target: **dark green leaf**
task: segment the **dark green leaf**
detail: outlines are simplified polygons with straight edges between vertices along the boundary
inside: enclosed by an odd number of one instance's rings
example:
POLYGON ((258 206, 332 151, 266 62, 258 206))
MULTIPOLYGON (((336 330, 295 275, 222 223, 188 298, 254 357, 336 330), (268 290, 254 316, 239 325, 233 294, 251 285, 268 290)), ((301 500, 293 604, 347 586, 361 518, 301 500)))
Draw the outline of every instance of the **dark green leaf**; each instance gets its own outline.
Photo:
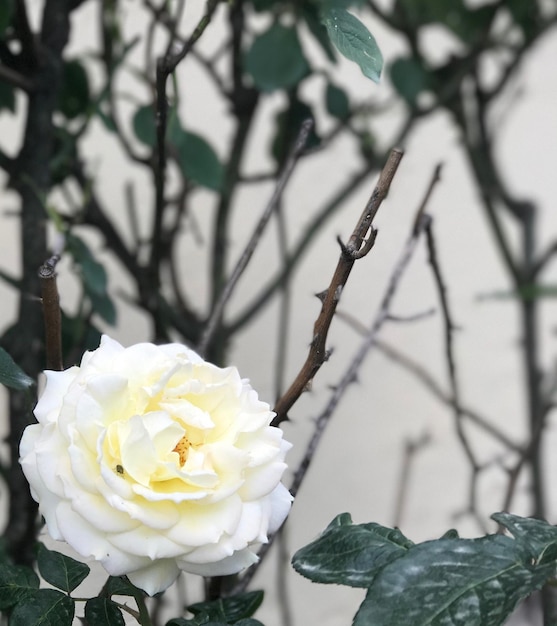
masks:
POLYGON ((112 326, 116 325, 117 319, 117 313, 116 308, 111 298, 106 294, 100 295, 93 292, 88 292, 87 294, 91 302, 92 307, 95 313, 101 317, 105 322, 112 326))
POLYGON ((514 537, 519 542, 530 550, 533 558, 539 563, 549 562, 548 560, 557 560, 555 553, 557 545, 557 527, 553 526, 542 520, 530 518, 524 518, 507 513, 498 513, 491 516, 494 520, 509 531, 514 537))
POLYGON ((116 604, 109 599, 98 597, 88 600, 85 606, 85 617, 87 621, 87 626, 124 626, 125 622, 122 613, 116 604))
POLYGON ((155 113, 153 107, 150 105, 145 105, 138 108, 135 113, 132 120, 132 126, 135 134, 139 141, 152 148, 156 143, 156 134, 155 113))
POLYGON ((319 12, 316 6, 309 4, 303 6, 301 9, 302 16, 309 30, 317 42, 321 47, 327 57, 332 63, 336 63, 336 58, 333 47, 329 38, 326 27, 322 24, 319 16, 319 12))
POLYGON ((348 9, 352 7, 359 7, 363 6, 366 0, 321 0, 320 5, 325 8, 335 8, 348 9))
POLYGON ((377 575, 353 621, 353 626, 397 626, 403 623, 422 626, 448 624, 500 626, 520 601, 539 588, 555 573, 555 565, 533 567, 530 553, 518 541, 499 535, 492 535, 478 539, 442 539, 423 543, 411 548, 405 556, 389 563, 377 575))
POLYGON ((64 63, 62 83, 62 88, 60 93, 59 106, 60 110, 68 119, 72 119, 86 112, 89 106, 90 100, 90 93, 88 80, 86 71, 82 64, 77 60, 72 60, 64 63))
POLYGON ((0 566, 0 610, 5 610, 18 603, 34 593, 39 587, 39 578, 30 567, 10 565, 3 562, 0 566))
POLYGON ((319 538, 295 553, 292 562, 294 569, 299 573, 315 582, 341 584, 358 587, 369 587, 378 573, 389 563, 406 555, 408 551, 414 544, 397 530, 387 528, 373 523, 358 525, 346 524, 343 519, 341 525, 330 525, 319 538))
POLYGON ((393 85, 399 93, 409 105, 415 108, 419 94, 432 87, 432 77, 423 66, 419 60, 414 58, 399 58, 393 62, 390 68, 390 74, 393 85))
POLYGON ((252 77, 256 86, 262 91, 269 92, 279 89, 287 89, 296 85, 309 73, 310 69, 302 50, 296 28, 284 26, 277 22, 256 38, 246 56, 245 65, 247 71, 252 77))
POLYGON ((50 551, 42 543, 39 546, 37 562, 40 573, 44 580, 60 590, 70 593, 86 578, 90 571, 90 569, 87 565, 67 556, 55 551, 50 551))
POLYGON ((325 97, 327 111, 332 116, 341 120, 345 120, 350 114, 350 104, 349 99, 345 91, 329 82, 326 89, 326 99, 325 97))
POLYGON ((251 3, 255 11, 262 12, 270 10, 277 4, 278 4, 277 0, 251 0, 251 3))
MULTIPOLYGON (((288 108, 278 113, 275 120, 276 129, 272 144, 271 152, 277 163, 281 166, 289 153, 293 144, 297 137, 301 126, 304 121, 309 118, 315 121, 315 117, 311 108, 295 96, 290 96, 288 108)), ((306 150, 319 145, 320 139, 317 133, 315 123, 306 142, 306 150)))
POLYGON ((15 110, 16 99, 15 98, 14 88, 10 85, 4 82, 0 82, 0 110, 7 109, 13 113, 15 110))
POLYGON ((106 589, 109 596, 117 595, 124 596, 134 596, 137 590, 127 578, 123 577, 114 577, 112 576, 108 578, 106 589))
POLYGON ((321 19, 327 29, 328 35, 332 42, 342 55, 358 64, 364 75, 375 82, 379 81, 383 65, 383 58, 379 48, 373 36, 360 20, 342 8, 325 8, 321 13, 321 19))
POLYGON ((444 539, 457 539, 459 538, 459 534, 457 530, 455 529, 450 529, 444 533, 441 538, 444 539))
POLYGON ((73 618, 75 610, 75 604, 72 598, 58 591, 50 589, 42 589, 36 591, 22 602, 16 605, 10 617, 10 626, 72 626, 73 618))
POLYGON ((0 3, 0 36, 2 36, 5 30, 10 23, 13 13, 13 0, 2 0, 0 3))
POLYGON ((8 353, 4 349, 0 347, 0 383, 10 388, 21 391, 24 391, 30 388, 34 385, 34 381, 16 364, 8 353))
POLYGON ((506 0, 505 7, 510 13, 514 21, 522 30, 528 38, 535 36, 540 20, 540 8, 537 2, 524 2, 524 0, 506 0))
POLYGON ((184 176, 200 185, 216 191, 221 190, 224 173, 223 167, 212 147, 199 135, 179 129, 174 131, 172 138, 177 150, 179 163, 184 176))
POLYGON ((243 619, 250 618, 260 606, 263 600, 264 591, 252 591, 225 598, 210 602, 197 603, 188 607, 188 610, 195 615, 206 614, 209 619, 214 620, 223 620, 224 622, 233 624, 243 619))
POLYGON ((68 250, 73 257, 76 264, 79 268, 85 291, 95 312, 103 318, 108 323, 112 325, 116 322, 116 310, 114 305, 107 292, 107 275, 104 266, 97 261, 88 247, 82 239, 73 234, 68 234, 66 238, 66 245, 68 250))

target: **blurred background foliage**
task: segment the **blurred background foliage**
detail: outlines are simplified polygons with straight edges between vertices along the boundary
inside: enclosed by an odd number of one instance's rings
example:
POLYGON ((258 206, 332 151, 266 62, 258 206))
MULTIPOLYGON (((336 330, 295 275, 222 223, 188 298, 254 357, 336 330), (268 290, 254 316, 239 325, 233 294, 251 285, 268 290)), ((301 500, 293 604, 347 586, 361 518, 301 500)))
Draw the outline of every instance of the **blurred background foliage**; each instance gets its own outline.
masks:
MULTIPOLYGON (((325 155, 334 162, 336 141, 350 141, 359 163, 345 183, 336 188, 323 181, 326 198, 312 207, 306 224, 294 242, 282 235, 279 255, 265 284, 252 286, 251 296, 232 315, 226 311, 204 348, 207 358, 223 364, 232 338, 254 320, 275 296, 287 298, 287 286, 301 259, 322 227, 385 160, 391 145, 402 145, 419 122, 439 111, 447 112, 457 126, 493 239, 519 308, 530 436, 525 464, 531 472, 533 514, 544 516, 546 498, 541 443, 544 422, 551 405, 543 392, 539 352, 538 304, 545 291, 541 280, 557 246, 541 249, 537 241, 537 208, 530 199, 515 198, 503 177, 496 153, 497 128, 492 119, 523 59, 557 22, 557 6, 552 0, 500 0, 484 2, 433 0, 210 0, 193 5, 182 0, 0 0, 0 115, 9 117, 22 130, 17 140, 0 138, 0 163, 6 187, 18 195, 17 212, 1 217, 20 221, 20 257, 11 268, 0 268, 0 278, 18 293, 18 314, 2 332, 0 343, 32 379, 45 367, 43 328, 37 270, 53 250, 71 259, 80 293, 77 309, 62 311, 65 365, 75 363, 84 349, 97 346, 100 332, 127 320, 119 318, 123 301, 141 310, 149 319, 151 341, 179 340, 198 347, 231 272, 230 244, 232 216, 246 208, 239 200, 244 189, 276 181, 304 119, 316 121, 300 164, 325 155), (108 137, 106 150, 116 149, 148 182, 152 192, 139 203, 136 190, 122 179, 126 206, 101 194, 89 141, 92 134, 108 137), (208 298, 189 291, 180 267, 186 231, 196 237, 196 206, 200 193, 211 194, 211 235, 203 241, 204 263, 199 265, 208 298), (393 89, 385 94, 375 86, 363 95, 344 88, 339 72, 339 54, 358 64, 364 75, 375 81, 386 74, 393 89), (188 76, 194 64, 210 85, 214 99, 202 124, 192 123, 187 111, 199 92, 188 76), (384 62, 372 35, 378 24, 403 42, 405 52, 384 62), (92 241, 99 242, 125 275, 126 293, 116 293, 92 241), (90 40, 79 47, 72 17, 92 4, 96 21, 90 24, 90 40), (434 28, 452 39, 452 53, 438 61, 425 41, 434 28), (404 111, 387 145, 377 134, 377 127, 395 106, 404 111), (263 127, 267 154, 260 167, 245 166, 263 127), (132 14, 141 16, 139 29, 126 28, 132 14), (269 110, 264 102, 279 95, 279 106, 269 110), (215 137, 215 127, 225 127, 224 137, 215 137)), ((30 394, 14 388, 10 394, 9 459, 2 470, 11 498, 5 537, 14 560, 28 563, 36 527, 36 509, 17 463, 19 439, 25 426, 32 421, 30 394)), ((280 233, 280 203, 276 216, 280 233)))

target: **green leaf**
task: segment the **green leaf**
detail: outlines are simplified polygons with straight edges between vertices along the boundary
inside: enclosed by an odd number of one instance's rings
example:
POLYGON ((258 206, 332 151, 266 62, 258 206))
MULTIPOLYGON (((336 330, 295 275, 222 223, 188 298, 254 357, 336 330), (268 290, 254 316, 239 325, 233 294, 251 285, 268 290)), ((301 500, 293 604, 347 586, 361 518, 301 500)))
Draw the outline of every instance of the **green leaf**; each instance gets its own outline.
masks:
MULTIPOLYGON (((291 96, 287 108, 276 115, 275 122, 276 130, 272 143, 271 150, 272 156, 281 167, 298 135, 300 127, 305 120, 309 118, 315 121, 315 117, 311 108, 304 102, 300 100, 295 96, 291 96)), ((315 122, 306 143, 306 149, 315 148, 320 142, 320 138, 317 133, 315 122)))
POLYGON ((23 391, 30 389, 34 384, 33 379, 26 374, 13 360, 11 356, 2 348, 0 346, 0 383, 12 389, 23 391))
POLYGON ((301 14, 310 32, 322 49, 327 57, 332 63, 336 63, 336 57, 334 51, 334 49, 328 36, 326 27, 322 24, 319 16, 319 12, 317 7, 311 4, 301 6, 301 14))
POLYGON ((88 600, 85 606, 85 617, 88 626, 124 626, 125 622, 121 611, 118 607, 112 600, 105 598, 98 597, 88 600))
POLYGON ((325 96, 326 108, 329 114, 338 119, 344 120, 350 115, 350 104, 348 96, 344 90, 328 82, 325 96))
POLYGON ((80 61, 76 60, 65 61, 63 69, 62 86, 58 105, 60 110, 66 118, 73 119, 82 114, 87 112, 90 102, 90 92, 88 79, 86 71, 80 61))
POLYGON ((256 12, 262 12, 271 10, 279 2, 276 0, 251 0, 251 4, 256 12))
POLYGON ((39 544, 37 563, 41 576, 49 583, 60 590, 70 593, 86 578, 91 569, 85 564, 72 558, 55 551, 48 550, 43 544, 39 544))
POLYGON ((187 608, 194 615, 206 614, 210 620, 223 620, 227 623, 234 624, 239 621, 251 617, 262 603, 264 594, 263 591, 253 591, 239 594, 210 602, 204 602, 193 604, 187 608))
POLYGON ((358 525, 347 524, 345 517, 340 524, 335 524, 335 520, 316 540, 296 552, 292 560, 292 565, 297 572, 315 582, 340 584, 358 587, 369 587, 378 573, 389 563, 406 555, 408 551, 414 544, 398 531, 373 523, 358 525))
POLYGON ((0 110, 5 109, 10 110, 13 114, 15 111, 15 106, 16 102, 14 88, 10 85, 4 82, 0 82, 0 110))
POLYGON ((126 578, 122 576, 118 577, 110 576, 107 582, 106 589, 109 596, 117 595, 124 596, 134 596, 137 590, 131 582, 126 578))
POLYGON ((432 88, 433 84, 432 76, 427 71, 419 60, 415 58, 399 58, 394 61, 390 68, 390 76, 394 87, 408 104, 413 107, 416 107, 418 97, 422 92, 432 88))
POLYGON ((4 35, 4 32, 10 23, 13 13, 13 0, 3 0, 0 3, 0 36, 4 35))
POLYGON ((72 598, 58 591, 50 589, 40 589, 20 603, 16 605, 10 617, 10 626, 72 626, 75 609, 75 604, 72 598))
POLYGON ((153 107, 150 105, 139 106, 132 119, 132 126, 135 134, 138 140, 149 147, 153 148, 156 143, 156 134, 155 113, 153 107))
POLYGON ((342 55, 358 64, 364 75, 375 82, 379 82, 383 64, 383 58, 379 48, 374 38, 362 22, 344 9, 338 8, 324 8, 321 13, 321 19, 327 29, 328 35, 332 42, 342 55))
POLYGON ((252 77, 257 88, 265 92, 269 92, 279 89, 288 89, 299 83, 310 71, 308 63, 303 53, 296 29, 292 27, 284 26, 277 22, 272 25, 269 29, 256 38, 246 56, 245 63, 246 70, 252 77))
POLYGON ((411 548, 405 556, 389 563, 378 573, 355 617, 353 626, 397 626, 403 623, 423 626, 449 624, 496 626, 502 625, 518 603, 534 591, 540 589, 555 572, 555 566, 532 567, 530 552, 517 541, 501 535, 492 535, 478 539, 442 539, 423 543, 411 548))
POLYGON ((0 610, 5 610, 20 602, 24 601, 28 596, 33 595, 38 588, 40 583, 39 578, 31 568, 23 566, 16 566, 3 563, 0 566, 0 610))
POLYGON ((82 239, 72 233, 68 233, 66 237, 66 246, 73 258, 80 271, 84 289, 88 297, 95 312, 99 315, 109 324, 114 325, 116 321, 116 309, 107 291, 107 275, 104 266, 95 259, 89 248, 82 239))
POLYGON ((542 520, 528 518, 524 518, 507 513, 499 513, 492 515, 492 519, 505 528, 513 535, 515 539, 528 548, 531 552, 532 557, 539 563, 543 563, 549 560, 557 561, 557 555, 555 555, 555 549, 557 545, 557 527, 553 526, 542 520))
POLYGON ((217 155, 211 146, 200 135, 180 129, 174 131, 172 139, 178 153, 178 161, 184 176, 200 185, 216 191, 220 190, 222 186, 224 174, 224 169, 217 155))

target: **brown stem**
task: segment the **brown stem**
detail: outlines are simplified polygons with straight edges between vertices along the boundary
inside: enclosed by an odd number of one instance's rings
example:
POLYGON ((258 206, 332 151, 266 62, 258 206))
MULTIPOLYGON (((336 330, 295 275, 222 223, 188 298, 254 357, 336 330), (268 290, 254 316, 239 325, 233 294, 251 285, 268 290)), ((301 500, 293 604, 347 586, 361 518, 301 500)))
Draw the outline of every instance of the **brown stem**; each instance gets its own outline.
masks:
POLYGON ((330 284, 324 296, 320 313, 314 325, 313 337, 307 359, 291 386, 278 401, 274 409, 277 414, 271 425, 277 426, 288 418, 287 413, 311 382, 322 365, 328 358, 326 347, 327 334, 343 290, 356 260, 366 255, 370 250, 375 239, 375 232, 372 226, 373 220, 379 208, 389 189, 403 154, 400 149, 392 149, 386 164, 382 171, 378 182, 347 244, 341 244, 341 254, 334 274, 330 284))
POLYGON ((61 315, 55 268, 60 258, 59 254, 55 254, 44 262, 39 271, 39 276, 41 285, 42 303, 45 328, 45 337, 46 359, 47 369, 59 371, 63 370, 61 323, 61 315))

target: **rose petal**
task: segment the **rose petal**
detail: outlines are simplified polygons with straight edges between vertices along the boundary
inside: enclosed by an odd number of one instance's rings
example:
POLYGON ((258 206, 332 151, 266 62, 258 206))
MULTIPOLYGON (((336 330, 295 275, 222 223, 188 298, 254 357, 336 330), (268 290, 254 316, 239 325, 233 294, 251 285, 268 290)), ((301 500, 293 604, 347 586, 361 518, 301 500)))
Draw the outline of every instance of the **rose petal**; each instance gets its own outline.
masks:
POLYGON ((131 583, 147 592, 150 595, 154 595, 168 588, 176 579, 180 571, 174 559, 164 559, 150 563, 147 567, 128 573, 127 575, 131 583))

